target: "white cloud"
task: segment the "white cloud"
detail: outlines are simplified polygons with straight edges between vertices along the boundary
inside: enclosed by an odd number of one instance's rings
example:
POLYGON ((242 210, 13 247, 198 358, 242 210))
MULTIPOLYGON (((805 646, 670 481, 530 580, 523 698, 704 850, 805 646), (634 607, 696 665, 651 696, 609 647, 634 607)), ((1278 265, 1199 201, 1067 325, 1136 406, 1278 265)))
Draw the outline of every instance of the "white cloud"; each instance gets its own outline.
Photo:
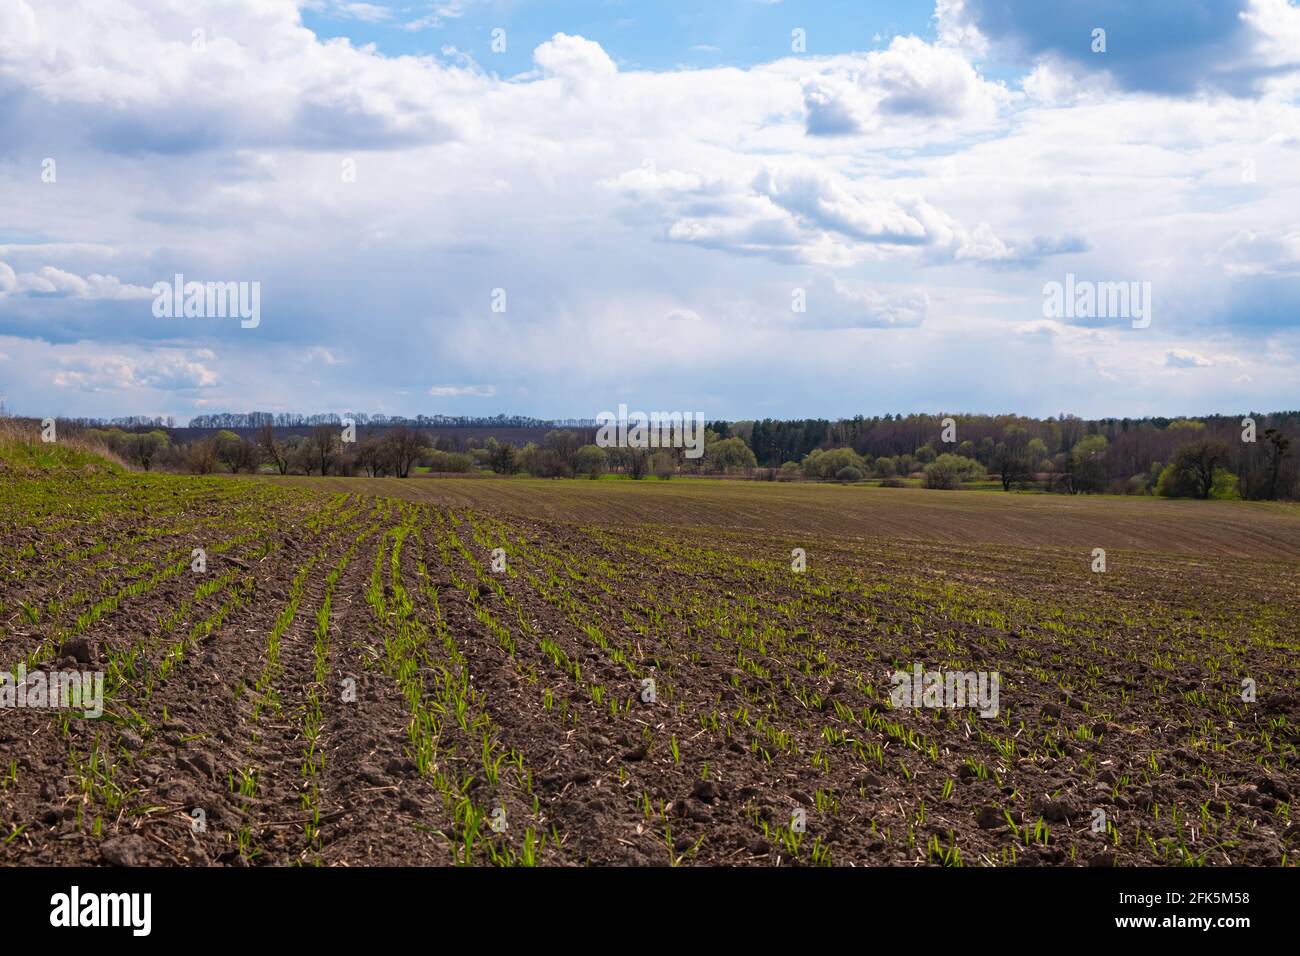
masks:
POLYGON ((813 135, 859 135, 873 133, 885 127, 932 127, 946 130, 983 128, 995 124, 1013 96, 1002 84, 984 80, 960 51, 909 37, 895 37, 886 51, 873 51, 858 59, 836 58, 825 72, 809 77, 803 83, 807 131, 813 135))
POLYGON ((801 327, 813 329, 893 329, 918 327, 924 322, 930 306, 929 300, 923 289, 882 289, 845 284, 833 276, 820 276, 809 286, 807 298, 807 313, 793 316, 801 327))
POLYGON ((941 44, 963 54, 972 61, 977 61, 986 55, 988 48, 988 41, 969 21, 965 10, 966 0, 937 0, 934 17, 941 44))
MULTIPOLYGON (((438 142, 463 136, 473 125, 472 111, 465 108, 465 95, 483 82, 471 71, 448 69, 427 58, 384 56, 341 39, 322 42, 302 26, 296 5, 282 0, 206 0, 180 7, 124 2, 112 5, 74 0, 33 3, 13 0, 0 6, 0 90, 21 91, 32 109, 89 131, 104 147, 117 151, 196 149, 218 145, 284 145, 371 148, 388 143, 438 142), (200 23, 204 32, 200 51, 192 34, 200 23)), ((349 4, 354 16, 370 8, 368 4, 349 4)))
POLYGON ((428 390, 428 394, 435 397, 460 397, 464 396, 479 397, 490 397, 496 394, 496 387, 492 385, 435 385, 428 390))
POLYGON ((617 66, 599 44, 581 37, 558 33, 535 49, 533 59, 547 77, 557 77, 563 82, 567 90, 582 95, 587 95, 612 82, 617 72, 617 66))
POLYGON ((380 23, 392 19, 392 11, 385 7, 363 2, 346 2, 346 0, 332 0, 328 3, 312 3, 307 5, 320 9, 329 15, 342 19, 350 19, 368 23, 380 23))
POLYGON ((444 25, 447 20, 463 17, 469 5, 469 0, 444 0, 444 2, 436 2, 432 4, 429 12, 421 16, 401 24, 401 28, 408 31, 415 31, 438 28, 444 25))
POLYGON ((931 237, 923 220, 934 218, 923 202, 912 197, 905 197, 901 201, 876 197, 851 187, 840 180, 814 172, 791 172, 779 170, 763 170, 755 179, 754 190, 811 226, 830 230, 860 241, 905 245, 924 245, 931 237))
POLYGON ((614 177, 605 180, 600 184, 625 196, 638 199, 659 197, 666 198, 680 197, 688 194, 706 192, 720 194, 726 191, 726 185, 720 181, 708 182, 698 173, 679 170, 658 170, 654 159, 646 159, 641 166, 623 172, 614 177))
POLYGON ((1072 70, 1068 65, 1056 60, 1045 60, 1038 63, 1022 81, 1024 92, 1034 103, 1045 106, 1069 106, 1086 100, 1095 102, 1114 90, 1105 75, 1085 75, 1072 70))
POLYGON ((305 357, 308 362, 318 362, 327 366, 339 364, 344 360, 339 358, 329 349, 322 346, 313 346, 306 350, 305 357))
POLYGON ((1164 363, 1165 367, 1182 369, 1191 368, 1209 367, 1214 364, 1211 360, 1186 349, 1179 348, 1170 350, 1166 353, 1164 363))
POLYGON ((150 288, 123 283, 115 276, 92 273, 84 278, 53 266, 45 266, 34 272, 17 273, 6 263, 0 260, 0 298, 9 295, 36 294, 82 299, 106 299, 119 300, 153 298, 150 288))
POLYGON ((1033 336, 1037 335, 1050 337, 1071 343, 1091 343, 1109 346, 1118 344, 1114 334, 1104 329, 1071 325, 1052 319, 1038 319, 1018 324, 1014 330, 1017 335, 1033 336))
MULTIPOLYGON (((468 58, 394 57, 306 31, 292 0, 211 0, 185 10, 143 0, 11 0, 0 5, 0 142, 0 202, 9 235, 40 237, 41 245, 0 244, 0 343, 12 357, 5 385, 84 413, 130 413, 149 368, 62 364, 71 342, 96 341, 104 354, 137 358, 171 345, 217 377, 202 389, 206 407, 296 409, 324 390, 358 408, 417 413, 429 399, 429 381, 502 385, 435 385, 439 406, 555 414, 593 412, 622 388, 669 394, 660 407, 702 407, 741 416, 794 413, 790 398, 771 394, 774 379, 793 381, 800 413, 840 413, 846 397, 833 372, 890 382, 895 410, 931 400, 990 410, 1156 412, 1204 401, 1189 379, 1213 378, 1217 402, 1280 406, 1294 393, 1294 363, 1252 358, 1249 385, 1163 367, 1176 348, 1204 358, 1297 354, 1295 210, 1300 199, 1300 107, 1281 79, 1256 100, 1143 94, 1061 61, 981 62, 981 36, 941 17, 937 43, 902 37, 874 53, 787 57, 755 66, 651 71, 624 65, 592 39, 558 33, 537 47, 533 72, 500 80, 468 58), (1069 271, 1086 278, 1153 281, 1156 321, 1145 336, 1041 321, 1041 284, 1069 271), (140 304, 148 283, 173 274, 261 281, 264 319, 258 331, 206 322, 158 324, 140 304), (103 381, 136 382, 111 402, 76 388, 103 381), (626 343, 646 338, 673 362, 652 367, 626 343), (789 314, 789 289, 807 283, 812 299, 804 319, 789 314), (489 289, 508 288, 509 314, 487 312, 489 289), (59 158, 58 184, 40 184, 39 158, 59 158), (208 26, 206 51, 191 49, 193 20, 208 26), (356 160, 357 182, 341 182, 340 163, 356 160), (64 389, 50 391, 51 370, 66 372, 64 389), (575 374, 574 342, 587 357, 575 374), (1243 180, 1248 157, 1259 175, 1243 180), (223 360, 196 357, 207 346, 223 360)), ((200 400, 179 390, 166 399, 181 418, 200 400)), ((395 8, 392 26, 435 8, 395 8)))
POLYGON ((1245 230, 1239 230, 1221 246, 1214 258, 1226 274, 1234 276, 1261 276, 1300 275, 1300 229, 1281 234, 1264 235, 1245 230))
POLYGON ((625 172, 613 182, 628 195, 653 198, 676 212, 695 210, 699 214, 677 217, 663 233, 666 239, 746 255, 762 255, 782 261, 838 265, 902 255, 934 262, 962 260, 991 261, 1011 258, 1014 251, 999 239, 986 222, 969 229, 916 195, 882 186, 867 188, 827 168, 802 161, 758 166, 747 185, 726 186, 721 178, 679 172, 659 173, 653 167, 625 172))
POLYGON ((1175 348, 1167 351, 1163 363, 1165 367, 1178 369, 1191 368, 1232 368, 1244 366, 1248 363, 1239 356, 1226 353, 1219 353, 1208 355, 1184 348, 1175 348))
POLYGON ((1285 0, 1249 0, 1240 18, 1256 32, 1256 42, 1248 60, 1252 66, 1263 71, 1265 75, 1261 85, 1267 90, 1292 96, 1300 91, 1300 75, 1296 71, 1300 63, 1300 7, 1285 0))
POLYGON ((51 381, 57 388, 68 388, 91 392, 136 389, 157 389, 161 390, 211 388, 218 383, 218 376, 201 361, 175 350, 159 350, 147 355, 89 354, 60 361, 62 367, 53 373, 51 381))

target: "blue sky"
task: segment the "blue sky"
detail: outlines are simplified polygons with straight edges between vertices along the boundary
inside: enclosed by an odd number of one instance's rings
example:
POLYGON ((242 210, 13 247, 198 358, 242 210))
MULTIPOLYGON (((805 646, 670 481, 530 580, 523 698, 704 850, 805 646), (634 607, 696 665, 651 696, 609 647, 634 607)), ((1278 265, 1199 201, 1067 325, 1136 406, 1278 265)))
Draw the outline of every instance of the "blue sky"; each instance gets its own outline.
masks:
POLYGON ((596 0, 552 0, 548 2, 454 3, 324 3, 304 10, 303 22, 321 37, 345 37, 356 43, 373 43, 386 55, 421 54, 439 57, 449 47, 474 57, 484 68, 508 76, 533 70, 532 51, 558 32, 595 39, 621 69, 663 70, 684 67, 750 66, 779 58, 790 52, 790 31, 796 27, 804 29, 810 51, 826 53, 878 49, 898 34, 934 35, 933 4, 911 0, 866 3, 835 0, 772 3, 761 0, 719 0, 715 2, 600 2, 596 0), (490 39, 495 28, 506 30, 505 51, 494 53, 490 39))
POLYGON ((1007 0, 870 3, 594 3, 563 2, 362 4, 323 0, 199 0, 182 8, 148 0, 15 0, 0 6, 0 384, 10 410, 38 416, 176 415, 243 410, 592 416, 615 407, 700 412, 711 418, 966 411, 1133 416, 1262 411, 1300 406, 1300 6, 1280 0, 1053 3, 1007 0), (258 290, 258 321, 160 310, 158 293, 176 276, 258 290), (1067 282, 1150 293, 1149 323, 1127 312, 1051 314, 1044 289, 1067 282), (495 28, 505 30, 505 52, 490 49, 495 28))

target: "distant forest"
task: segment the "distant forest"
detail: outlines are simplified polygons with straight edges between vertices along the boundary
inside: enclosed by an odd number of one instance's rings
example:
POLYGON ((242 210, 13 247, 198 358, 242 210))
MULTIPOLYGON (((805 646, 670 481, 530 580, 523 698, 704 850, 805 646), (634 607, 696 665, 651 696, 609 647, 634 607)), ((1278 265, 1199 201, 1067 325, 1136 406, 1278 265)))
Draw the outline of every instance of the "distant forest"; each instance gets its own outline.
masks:
POLYGON ((546 477, 597 476, 611 472, 630 476, 720 475, 777 480, 877 481, 883 485, 913 483, 943 489, 996 481, 1006 491, 1031 488, 1068 493, 1159 494, 1178 497, 1275 499, 1300 497, 1300 411, 1173 419, 1161 417, 1086 419, 1066 414, 1042 419, 1018 415, 918 414, 828 419, 716 421, 707 424, 703 457, 690 460, 674 449, 597 448, 593 420, 550 420, 502 415, 488 417, 241 413, 203 414, 179 429, 169 420, 136 417, 106 420, 65 420, 101 441, 122 458, 147 469, 197 471, 234 470, 407 476, 418 471, 528 473, 546 477), (356 442, 338 444, 338 432, 348 418, 355 424, 356 442))
POLYGON ((1052 477, 1057 489, 1073 493, 1105 491, 1115 493, 1153 491, 1170 465, 1194 452, 1201 456, 1202 485, 1193 496, 1209 497, 1216 470, 1238 477, 1238 496, 1256 498, 1295 497, 1297 477, 1295 450, 1300 439, 1300 411, 1175 419, 1162 417, 1085 419, 1066 414, 1044 419, 1012 415, 888 415, 847 419, 765 420, 710 425, 722 437, 739 436, 753 452, 758 466, 779 468, 788 462, 802 462, 819 450, 848 449, 861 458, 868 471, 889 471, 880 460, 892 461, 895 474, 912 475, 948 453, 974 461, 1009 488, 1052 477), (951 441, 945 441, 944 421, 952 421, 951 441))
MULTIPOLYGON (((301 429, 324 425, 341 425, 346 418, 359 426, 393 427, 472 428, 522 428, 595 427, 595 421, 574 419, 547 420, 511 415, 477 416, 420 415, 413 417, 359 413, 326 413, 310 414, 258 412, 241 413, 226 412, 196 416, 189 421, 188 429, 226 429, 234 431, 262 429, 267 424, 279 429, 301 429)), ((67 422, 88 427, 103 428, 117 427, 126 430, 145 428, 162 428, 173 429, 178 427, 173 416, 129 416, 117 418, 69 418, 67 422)))

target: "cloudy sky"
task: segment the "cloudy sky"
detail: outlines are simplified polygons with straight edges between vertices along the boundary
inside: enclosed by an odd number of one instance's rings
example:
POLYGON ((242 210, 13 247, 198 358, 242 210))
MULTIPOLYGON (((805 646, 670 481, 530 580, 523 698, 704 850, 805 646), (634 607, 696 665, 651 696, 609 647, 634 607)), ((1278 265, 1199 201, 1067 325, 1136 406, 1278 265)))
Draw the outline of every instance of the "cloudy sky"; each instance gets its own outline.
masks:
POLYGON ((735 418, 925 411, 1119 415, 1263 411, 1300 407, 1300 5, 1282 0, 828 2, 541 0, 362 3, 333 0, 0 0, 0 388, 11 411, 35 415, 176 415, 245 410, 589 416, 618 405, 735 418), (1070 274, 1080 282, 1150 282, 1152 319, 1045 317, 1044 286, 1070 274), (185 280, 259 283, 261 320, 156 315, 154 284, 185 280))

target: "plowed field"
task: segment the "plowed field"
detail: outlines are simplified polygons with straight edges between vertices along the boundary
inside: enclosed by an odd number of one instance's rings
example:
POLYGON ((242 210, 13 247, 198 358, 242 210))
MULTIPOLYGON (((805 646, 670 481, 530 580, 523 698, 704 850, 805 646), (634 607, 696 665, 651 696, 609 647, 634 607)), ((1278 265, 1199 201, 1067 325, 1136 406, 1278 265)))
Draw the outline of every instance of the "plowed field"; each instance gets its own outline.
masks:
POLYGON ((72 475, 7 480, 0 503, 0 655, 8 670, 103 672, 104 716, 38 707, 0 709, 0 864, 443 864, 1004 865, 1215 864, 1294 865, 1300 845, 1290 801, 1300 782, 1296 753, 1300 670, 1300 512, 1295 507, 713 482, 287 481, 72 475), (891 675, 921 669, 998 675, 997 715, 962 706, 895 706, 891 675), (1093 548, 1106 548, 1106 571, 1094 571, 1093 548))

